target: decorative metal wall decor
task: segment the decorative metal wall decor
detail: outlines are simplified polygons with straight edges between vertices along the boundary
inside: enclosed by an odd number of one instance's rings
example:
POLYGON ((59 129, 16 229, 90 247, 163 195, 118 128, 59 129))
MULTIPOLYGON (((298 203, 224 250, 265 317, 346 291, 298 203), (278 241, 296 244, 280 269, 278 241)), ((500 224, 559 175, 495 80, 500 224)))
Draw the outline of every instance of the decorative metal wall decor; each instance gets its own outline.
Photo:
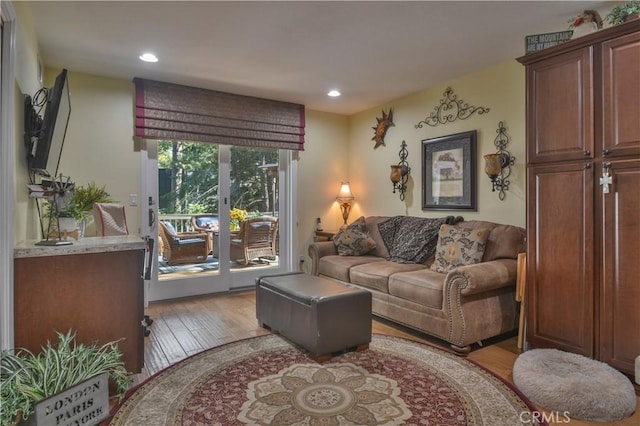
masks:
POLYGON ((476 150, 477 130, 457 134, 422 140, 422 210, 456 210, 461 209, 465 210, 476 211, 476 150))
POLYGON ((393 193, 395 194, 397 189, 400 192, 400 200, 404 202, 407 187, 406 185, 411 169, 408 164, 407 160, 408 154, 407 145, 404 139, 401 144, 401 148, 399 152, 400 162, 396 165, 391 165, 391 171, 390 178, 393 184, 393 193))
POLYGON ((506 148, 510 140, 502 121, 500 121, 496 131, 497 135, 494 141, 497 151, 495 154, 488 154, 484 156, 486 161, 485 170, 492 182, 492 191, 499 190, 499 199, 504 200, 506 195, 505 191, 509 189, 509 177, 511 173, 511 166, 514 165, 515 159, 506 148))
POLYGON ((422 128, 424 123, 434 128, 435 127, 440 124, 445 124, 453 122, 458 119, 462 120, 466 119, 476 112, 481 115, 490 111, 489 107, 480 107, 470 106, 462 100, 458 100, 456 95, 453 94, 453 90, 449 86, 443 94, 444 98, 440 100, 440 104, 434 108, 434 111, 427 117, 415 125, 415 128, 422 128))
POLYGON ((377 126, 371 127, 375 130, 374 137, 371 139, 376 142, 374 148, 375 149, 381 145, 385 145, 384 138, 389 127, 396 126, 393 122, 393 112, 390 107, 388 115, 382 110, 382 118, 376 118, 377 122, 377 126))

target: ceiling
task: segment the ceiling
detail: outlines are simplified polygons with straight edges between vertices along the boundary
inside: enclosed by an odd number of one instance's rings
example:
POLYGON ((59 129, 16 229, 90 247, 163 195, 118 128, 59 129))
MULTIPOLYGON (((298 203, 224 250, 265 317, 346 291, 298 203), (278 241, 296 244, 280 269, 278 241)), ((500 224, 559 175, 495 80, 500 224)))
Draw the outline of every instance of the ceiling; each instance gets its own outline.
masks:
POLYGON ((567 30, 567 21, 585 9, 609 10, 615 2, 557 1, 425 1, 349 2, 327 1, 286 2, 204 1, 28 1, 27 6, 32 16, 42 60, 45 66, 98 75, 127 79, 139 77, 303 104, 310 109, 348 115, 362 111, 443 82, 523 55, 525 35, 567 30), (137 57, 147 50, 159 56, 159 63, 142 63, 137 57), (329 98, 326 94, 332 88, 343 92, 340 98, 329 98))

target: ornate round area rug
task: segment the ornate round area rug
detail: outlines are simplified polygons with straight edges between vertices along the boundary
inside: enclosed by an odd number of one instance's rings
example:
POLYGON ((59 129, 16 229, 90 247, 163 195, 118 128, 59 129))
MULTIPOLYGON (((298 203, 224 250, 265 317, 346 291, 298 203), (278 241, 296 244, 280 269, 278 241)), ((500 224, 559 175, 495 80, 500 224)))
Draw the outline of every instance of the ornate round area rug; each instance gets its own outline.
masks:
POLYGON ((269 335, 239 341, 204 351, 162 371, 131 391, 127 398, 116 410, 109 425, 343 425, 505 425, 536 424, 540 416, 526 399, 496 376, 470 361, 434 347, 395 337, 374 335, 368 350, 344 353, 323 364, 314 363, 305 353, 277 335, 269 335))

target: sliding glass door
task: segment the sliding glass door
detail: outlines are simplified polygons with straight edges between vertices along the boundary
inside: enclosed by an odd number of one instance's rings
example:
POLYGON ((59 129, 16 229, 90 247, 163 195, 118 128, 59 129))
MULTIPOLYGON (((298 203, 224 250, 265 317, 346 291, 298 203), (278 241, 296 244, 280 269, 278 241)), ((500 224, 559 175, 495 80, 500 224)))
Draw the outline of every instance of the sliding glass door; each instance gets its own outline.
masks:
POLYGON ((144 218, 148 223, 144 232, 158 241, 152 280, 149 284, 149 301, 226 291, 253 286, 256 276, 282 272, 291 263, 288 244, 283 240, 281 229, 290 229, 291 214, 281 213, 281 205, 291 205, 287 200, 291 153, 276 150, 186 142, 149 142, 144 163, 146 188, 145 200, 152 199, 144 218))

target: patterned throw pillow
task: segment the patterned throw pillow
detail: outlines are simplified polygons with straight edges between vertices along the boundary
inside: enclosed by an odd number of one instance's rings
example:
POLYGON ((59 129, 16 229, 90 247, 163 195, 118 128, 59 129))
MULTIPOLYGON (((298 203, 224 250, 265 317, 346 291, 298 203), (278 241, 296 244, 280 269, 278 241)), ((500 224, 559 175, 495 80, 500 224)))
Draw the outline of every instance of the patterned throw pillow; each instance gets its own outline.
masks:
POLYGON ((360 217, 348 226, 337 233, 334 237, 334 244, 336 245, 339 255, 346 256, 354 256, 363 255, 371 251, 377 247, 375 242, 367 230, 364 217, 360 217))
POLYGON ((440 228, 434 263, 432 264, 431 269, 438 272, 446 273, 456 268, 456 267, 480 263, 482 259, 487 243, 490 230, 486 229, 464 229, 448 225, 442 225, 440 228))

